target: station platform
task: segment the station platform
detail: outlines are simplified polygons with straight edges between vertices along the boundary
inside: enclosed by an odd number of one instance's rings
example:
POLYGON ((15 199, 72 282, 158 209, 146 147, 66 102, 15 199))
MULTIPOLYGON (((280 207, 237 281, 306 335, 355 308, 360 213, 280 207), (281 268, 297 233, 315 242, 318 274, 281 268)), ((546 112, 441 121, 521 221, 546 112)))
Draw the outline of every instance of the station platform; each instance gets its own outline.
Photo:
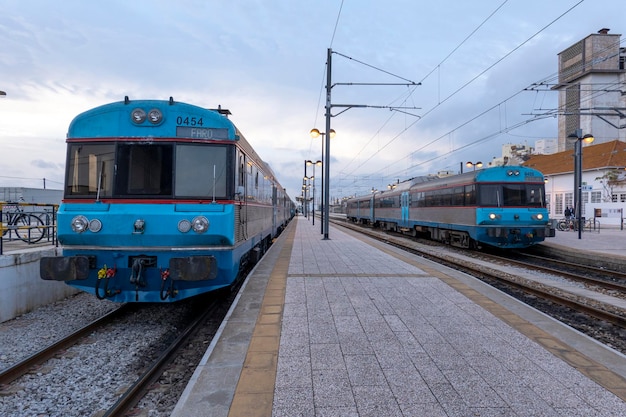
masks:
MULTIPOLYGON (((322 240, 319 224, 298 216, 277 240, 247 280, 171 416, 177 417, 212 416, 377 416, 626 416, 626 357, 606 347, 473 278, 331 225, 328 240, 322 240)), ((579 247, 589 251, 593 240, 605 238, 604 232, 583 235, 579 247)), ((576 245, 565 232, 559 232, 550 245, 576 245)))

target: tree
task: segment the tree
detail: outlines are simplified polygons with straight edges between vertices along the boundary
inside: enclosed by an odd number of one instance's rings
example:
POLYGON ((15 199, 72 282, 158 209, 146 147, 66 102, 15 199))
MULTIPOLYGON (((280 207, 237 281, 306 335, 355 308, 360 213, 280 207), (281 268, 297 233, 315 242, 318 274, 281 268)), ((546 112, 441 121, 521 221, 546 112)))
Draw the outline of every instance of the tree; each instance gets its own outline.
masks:
POLYGON ((626 171, 618 169, 614 169, 604 173, 604 175, 600 177, 596 177, 595 180, 600 182, 602 184, 604 191, 603 201, 608 202, 612 202, 613 191, 615 187, 623 187, 626 183, 626 171))

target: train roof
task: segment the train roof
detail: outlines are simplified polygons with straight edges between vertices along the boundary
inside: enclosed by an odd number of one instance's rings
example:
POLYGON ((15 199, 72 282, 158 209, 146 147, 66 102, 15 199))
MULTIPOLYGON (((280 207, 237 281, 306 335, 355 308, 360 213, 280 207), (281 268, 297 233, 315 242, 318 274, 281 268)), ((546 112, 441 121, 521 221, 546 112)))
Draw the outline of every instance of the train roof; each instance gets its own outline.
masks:
MULTIPOLYGON (((538 170, 522 166, 497 166, 450 176, 440 177, 431 175, 427 176, 416 177, 398 184, 392 191, 383 191, 376 193, 377 198, 381 196, 389 195, 415 188, 419 188, 426 185, 430 188, 433 186, 442 187, 465 184, 473 182, 501 182, 506 180, 514 182, 544 182, 543 174, 538 170)), ((371 198, 371 194, 357 197, 353 199, 361 200, 371 198)))
POLYGON ((224 111, 220 109, 212 110, 189 104, 168 100, 126 100, 96 107, 77 115, 70 124, 67 135, 67 139, 82 138, 128 137, 132 138, 163 137, 175 138, 180 137, 196 139, 234 141, 239 140, 237 129, 231 121, 224 115, 224 111))
POLYGON ((127 96, 123 101, 106 104, 88 110, 78 115, 71 121, 67 135, 68 140, 76 139, 111 138, 136 138, 140 140, 149 140, 154 138, 177 139, 190 139, 201 141, 237 142, 238 146, 253 160, 260 166, 266 175, 271 175, 273 181, 281 187, 272 169, 257 153, 234 124, 227 116, 231 114, 230 110, 220 108, 214 109, 209 109, 194 105, 175 101, 171 98, 167 100, 129 100, 127 96), (151 112, 158 110, 158 115, 151 112))

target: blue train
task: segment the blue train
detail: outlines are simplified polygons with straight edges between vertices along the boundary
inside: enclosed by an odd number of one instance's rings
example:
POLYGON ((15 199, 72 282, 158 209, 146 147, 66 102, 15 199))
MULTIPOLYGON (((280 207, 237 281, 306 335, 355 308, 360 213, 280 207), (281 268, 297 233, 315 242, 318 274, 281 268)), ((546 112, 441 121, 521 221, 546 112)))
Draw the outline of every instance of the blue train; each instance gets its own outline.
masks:
POLYGON ((58 239, 63 248, 62 256, 43 258, 40 263, 41 279, 64 281, 77 288, 94 293, 98 298, 121 302, 172 302, 229 286, 237 280, 246 266, 258 261, 272 241, 295 215, 295 205, 276 179, 270 167, 261 159, 228 117, 230 111, 220 108, 211 110, 172 100, 129 100, 127 96, 123 101, 100 106, 76 116, 69 126, 64 197, 58 212, 58 239))
POLYGON ((539 171, 521 166, 500 166, 452 176, 439 177, 433 176, 418 177, 395 185, 392 190, 377 192, 367 196, 353 198, 347 201, 347 219, 357 223, 365 224, 414 236, 420 235, 455 246, 476 249, 486 245, 505 249, 529 247, 554 236, 555 231, 548 218, 543 174, 539 171))

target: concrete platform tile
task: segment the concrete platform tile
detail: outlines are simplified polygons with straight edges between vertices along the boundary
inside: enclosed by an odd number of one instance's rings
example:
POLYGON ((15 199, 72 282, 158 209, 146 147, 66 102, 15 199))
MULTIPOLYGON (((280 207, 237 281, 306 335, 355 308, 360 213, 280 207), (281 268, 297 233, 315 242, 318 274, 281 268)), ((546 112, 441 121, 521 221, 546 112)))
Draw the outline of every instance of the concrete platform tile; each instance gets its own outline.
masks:
POLYGON ((283 315, 281 330, 282 338, 302 337, 306 336, 308 338, 309 333, 308 326, 308 318, 305 316, 291 316, 283 315))
MULTIPOLYGON (((502 408, 507 406, 507 404, 487 382, 479 380, 457 380, 451 383, 455 390, 463 399, 466 404, 470 407, 478 407, 476 408, 487 407, 502 408)), ((449 375, 447 375, 449 380, 449 375)))
POLYGON ((324 369, 338 369, 345 370, 346 368, 340 344, 335 343, 333 344, 314 344, 310 345, 311 357, 311 367, 313 370, 324 369))
POLYGON ((365 333, 357 316, 350 315, 348 316, 343 315, 339 316, 334 316, 333 321, 338 334, 342 335, 347 334, 361 334, 365 337, 365 333))
POLYGON ((437 366, 430 356, 431 355, 425 354, 411 356, 411 360, 420 375, 429 386, 436 384, 448 383, 445 376, 437 366))
POLYGON ((275 390, 273 401, 273 410, 271 416, 274 417, 308 417, 315 416, 315 409, 313 401, 313 390, 304 390, 300 388, 280 387, 275 390))
POLYGON ((360 417, 403 417, 400 407, 388 386, 381 386, 354 386, 354 394, 360 417))
POLYGON ((312 392, 312 378, 310 357, 306 356, 288 356, 280 355, 278 362, 276 374, 276 387, 298 387, 312 392))
POLYGON ((605 407, 616 410, 624 410, 623 414, 626 416, 626 403, 593 381, 589 379, 583 379, 576 381, 576 384, 568 384, 570 389, 587 403, 596 408, 601 409, 605 407))
POLYGON ((359 414, 355 406, 353 407, 317 407, 315 410, 315 417, 359 417, 359 414))
POLYGON ((358 315, 348 300, 337 301, 333 301, 329 301, 329 305, 332 315, 336 317, 339 316, 354 316, 358 315))
POLYGON ((375 355, 345 355, 344 359, 350 382, 353 387, 360 385, 388 386, 382 369, 375 355))
POLYGON ((398 403, 402 406, 403 404, 430 403, 437 403, 437 399, 433 395, 429 387, 414 367, 401 367, 403 368, 383 369, 384 374, 389 385, 398 403))
POLYGON ((395 314, 395 310, 393 314, 383 314, 383 317, 387 323, 390 329, 394 332, 403 332, 408 331, 408 329, 402 320, 399 316, 395 314))
POLYGON ((413 367, 413 364, 410 357, 406 352, 402 351, 399 352, 395 351, 391 351, 387 352, 375 350, 375 354, 381 368, 382 369, 391 369, 408 366, 413 367))
POLYGON ((321 344, 330 343, 339 343, 339 339, 337 334, 334 328, 330 328, 327 326, 311 323, 309 330, 309 338, 312 343, 317 343, 321 344))
POLYGON ((291 303, 285 303, 283 310, 283 317, 307 317, 307 312, 305 303, 291 303))
POLYGON ((441 405, 437 403, 420 403, 416 404, 400 403, 399 405, 404 417, 405 416, 411 416, 419 417, 417 416, 432 417, 451 417, 445 411, 441 405))
POLYGON ((286 338, 282 337, 280 342, 279 351, 279 355, 295 356, 308 355, 310 354, 310 344, 308 336, 299 339, 293 338, 286 338))
POLYGON ((411 332, 407 331, 408 332, 395 332, 396 338, 401 345, 403 350, 409 355, 419 354, 420 353, 424 353, 425 351, 419 342, 414 336, 411 332))
POLYGON ((367 339, 364 334, 352 333, 354 334, 346 334, 342 335, 339 339, 339 343, 343 354, 346 355, 369 354, 373 354, 375 353, 371 345, 367 339))
POLYGON ((315 407, 356 407, 347 372, 346 370, 329 370, 323 369, 313 371, 313 385, 314 401, 315 407))

